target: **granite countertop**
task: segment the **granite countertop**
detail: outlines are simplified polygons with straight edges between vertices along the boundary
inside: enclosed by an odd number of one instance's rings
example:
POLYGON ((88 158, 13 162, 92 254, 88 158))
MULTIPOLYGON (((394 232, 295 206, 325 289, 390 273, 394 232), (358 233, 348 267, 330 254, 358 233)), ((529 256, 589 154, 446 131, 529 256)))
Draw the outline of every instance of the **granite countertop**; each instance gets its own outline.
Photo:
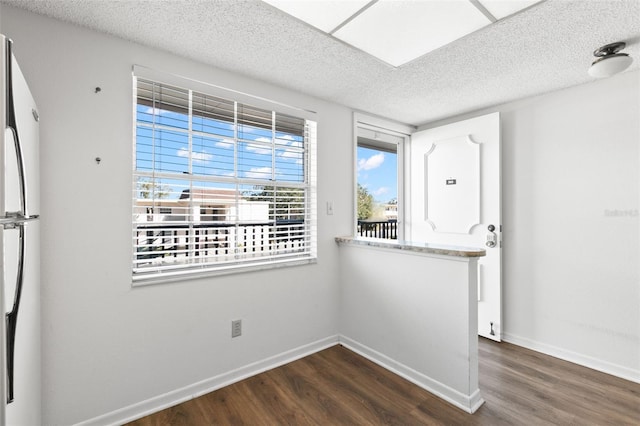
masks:
POLYGON ((481 257, 486 255, 486 250, 479 248, 453 246, 396 240, 376 240, 360 239, 352 237, 336 237, 335 241, 339 244, 365 246, 379 248, 385 248, 402 250, 419 253, 432 254, 459 257, 481 257))

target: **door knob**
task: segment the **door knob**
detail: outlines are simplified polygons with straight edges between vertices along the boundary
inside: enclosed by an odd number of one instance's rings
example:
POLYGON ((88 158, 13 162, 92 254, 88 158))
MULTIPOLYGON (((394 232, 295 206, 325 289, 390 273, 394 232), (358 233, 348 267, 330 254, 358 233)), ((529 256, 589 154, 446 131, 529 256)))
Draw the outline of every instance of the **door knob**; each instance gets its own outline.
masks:
POLYGON ((486 242, 486 246, 490 248, 494 248, 497 244, 497 234, 493 231, 495 231, 495 226, 491 224, 491 225, 488 226, 488 232, 486 242))

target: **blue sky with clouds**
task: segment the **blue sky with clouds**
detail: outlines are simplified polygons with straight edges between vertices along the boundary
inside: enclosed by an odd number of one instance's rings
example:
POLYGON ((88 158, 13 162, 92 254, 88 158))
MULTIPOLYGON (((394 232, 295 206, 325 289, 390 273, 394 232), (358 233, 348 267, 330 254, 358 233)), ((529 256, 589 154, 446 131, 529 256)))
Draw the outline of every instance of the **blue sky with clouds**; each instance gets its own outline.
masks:
MULTIPOLYGON (((169 198, 178 198, 183 190, 189 187, 188 181, 199 176, 211 178, 231 178, 264 180, 266 184, 272 184, 272 168, 275 161, 275 179, 281 182, 292 182, 301 183, 304 179, 304 149, 303 136, 279 131, 275 132, 275 140, 271 130, 244 124, 238 124, 238 140, 234 141, 234 124, 194 115, 192 122, 193 130, 191 152, 189 148, 189 117, 184 114, 137 104, 136 167, 138 171, 157 172, 175 176, 175 178, 156 179, 157 184, 170 188, 169 198), (191 158, 191 173, 189 173, 189 162, 191 158)), ((228 187, 228 184, 203 179, 197 186, 206 187, 228 187)))
MULTIPOLYGON (((149 108, 138 104, 138 124, 137 164, 138 170, 151 170, 152 146, 157 143, 155 153, 157 170, 181 175, 188 170, 189 155, 187 131, 188 127, 188 118, 182 114, 149 108), (152 114, 164 128, 153 131, 151 127, 140 125, 141 122, 152 122, 152 114)), ((230 177, 235 175, 233 163, 234 152, 233 129, 232 124, 195 117, 194 128, 203 132, 193 138, 192 166, 194 175, 230 177)), ((362 147, 358 147, 357 156, 358 182, 368 190, 377 202, 385 203, 397 197, 397 154, 362 147)), ((272 152, 270 131, 259 128, 248 127, 244 130, 238 142, 238 177, 269 180, 271 178, 272 152)), ((276 179, 295 182, 302 180, 302 137, 277 133, 276 138, 276 179)), ((171 198, 179 196, 185 182, 164 179, 164 183, 172 188, 171 198)), ((202 182, 203 186, 209 186, 202 182)))
POLYGON ((365 187, 374 197, 375 201, 385 203, 397 197, 397 155, 393 153, 385 152, 362 147, 358 147, 357 154, 358 183, 365 187))

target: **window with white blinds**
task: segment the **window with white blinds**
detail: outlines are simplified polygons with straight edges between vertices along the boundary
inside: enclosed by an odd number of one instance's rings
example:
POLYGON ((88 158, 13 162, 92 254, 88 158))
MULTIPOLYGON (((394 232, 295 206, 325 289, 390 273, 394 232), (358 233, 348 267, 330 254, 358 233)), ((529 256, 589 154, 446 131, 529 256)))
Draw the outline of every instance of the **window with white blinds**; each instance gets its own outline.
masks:
POLYGON ((180 276, 221 273, 291 264, 306 263, 316 258, 316 204, 315 157, 316 123, 306 119, 191 90, 134 77, 135 95, 135 129, 133 179, 133 282, 141 282, 163 280, 180 276))

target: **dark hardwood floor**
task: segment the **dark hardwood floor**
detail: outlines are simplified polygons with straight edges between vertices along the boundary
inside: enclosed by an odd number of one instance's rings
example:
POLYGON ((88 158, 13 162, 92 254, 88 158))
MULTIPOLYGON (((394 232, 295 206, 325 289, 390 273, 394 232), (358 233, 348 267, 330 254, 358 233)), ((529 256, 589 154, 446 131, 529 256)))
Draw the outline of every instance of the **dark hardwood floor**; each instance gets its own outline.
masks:
POLYGON ((640 385, 507 343, 497 343, 480 338, 479 352, 480 387, 485 403, 474 415, 468 414, 394 374, 341 346, 336 346, 128 424, 133 426, 166 425, 499 425, 640 425, 640 385))

